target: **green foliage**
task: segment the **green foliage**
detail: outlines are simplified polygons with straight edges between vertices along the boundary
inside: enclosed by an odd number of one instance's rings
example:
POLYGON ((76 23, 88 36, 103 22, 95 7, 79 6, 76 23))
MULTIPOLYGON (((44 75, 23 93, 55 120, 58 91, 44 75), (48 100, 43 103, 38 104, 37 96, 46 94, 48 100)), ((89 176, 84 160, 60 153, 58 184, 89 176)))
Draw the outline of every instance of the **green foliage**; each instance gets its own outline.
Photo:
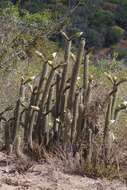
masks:
POLYGON ((33 22, 38 23, 49 24, 50 21, 51 23, 51 13, 47 11, 44 12, 40 13, 29 14, 31 13, 27 12, 24 17, 25 20, 30 23, 32 22, 33 24, 33 22))
POLYGON ((121 59, 125 57, 127 57, 127 49, 123 49, 117 48, 115 50, 118 54, 118 58, 121 59))
MULTIPOLYGON (((113 4, 118 5, 117 10, 112 11, 107 9, 103 9, 104 0, 81 0, 78 7, 76 9, 73 14, 72 14, 67 18, 67 22, 65 23, 67 30, 78 30, 84 32, 85 37, 86 37, 88 42, 88 46, 95 46, 99 48, 105 46, 109 46, 117 42, 121 39, 122 35, 122 29, 126 29, 127 21, 127 0, 108 0, 108 2, 113 4)), ((55 0, 43 1, 37 0, 37 1, 34 0, 30 1, 24 1, 22 8, 21 10, 17 2, 15 9, 11 5, 11 10, 7 10, 19 18, 19 12, 22 17, 27 23, 36 25, 37 24, 41 24, 42 28, 48 25, 52 26, 52 23, 57 23, 63 19, 66 15, 70 13, 70 9, 76 5, 76 1, 72 2, 72 1, 69 2, 65 0, 61 0, 57 1, 55 0)), ((0 7, 5 8, 10 7, 10 0, 6 1, 0 1, 0 7)))
POLYGON ((4 10, 2 6, 0 6, 0 14, 1 16, 12 17, 14 20, 14 18, 18 20, 19 18, 19 11, 17 6, 13 6, 11 3, 7 3, 4 7, 4 10))
POLYGON ((1 0, 0 3, 0 8, 3 8, 1 9, 6 8, 9 6, 13 4, 8 0, 1 0))
POLYGON ((115 25, 116 26, 113 26, 107 30, 106 41, 105 42, 108 47, 109 45, 117 43, 118 41, 124 37, 125 30, 119 26, 115 25))
MULTIPOLYGON (((121 67, 122 63, 116 59, 120 58, 119 57, 117 50, 116 53, 115 51, 113 56, 112 54, 112 59, 110 56, 108 59, 108 57, 100 59, 101 60, 98 60, 96 64, 90 64, 90 73, 95 76, 93 77, 96 78, 97 81, 98 77, 101 81, 103 81, 104 84, 108 84, 109 86, 109 84, 105 77, 104 78, 104 73, 107 72, 115 73, 119 74, 117 73, 122 73, 120 77, 119 75, 119 78, 121 78, 121 76, 127 76, 126 75, 121 69, 121 67)), ((82 71, 81 72, 82 74, 82 71)))
POLYGON ((122 38, 124 34, 125 30, 119 26, 115 25, 117 26, 113 26, 111 29, 111 32, 114 37, 118 40, 122 38))
POLYGON ((127 20, 127 4, 126 6, 122 6, 117 10, 119 11, 116 11, 115 15, 116 21, 119 25, 126 28, 127 20))
POLYGON ((100 48, 103 46, 105 39, 103 33, 100 32, 94 29, 89 29, 87 33, 86 34, 86 39, 88 39, 88 45, 90 46, 94 46, 100 48))
POLYGON ((95 13, 94 17, 93 17, 91 22, 96 26, 108 25, 109 26, 114 24, 114 13, 110 11, 104 10, 100 8, 101 9, 97 9, 97 11, 95 13))

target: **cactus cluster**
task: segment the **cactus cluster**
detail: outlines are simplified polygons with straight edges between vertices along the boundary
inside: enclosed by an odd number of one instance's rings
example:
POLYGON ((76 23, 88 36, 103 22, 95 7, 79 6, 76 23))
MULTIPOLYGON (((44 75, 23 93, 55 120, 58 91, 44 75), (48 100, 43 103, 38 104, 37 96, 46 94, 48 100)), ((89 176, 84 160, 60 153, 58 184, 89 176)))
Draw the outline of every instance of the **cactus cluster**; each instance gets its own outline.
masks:
POLYGON ((33 152, 35 151, 35 144, 44 154, 44 150, 51 151, 54 147, 61 146, 65 152, 72 152, 73 156, 75 156, 77 152, 80 152, 84 158, 90 165, 94 161, 93 165, 96 166, 95 161, 98 157, 97 152, 96 140, 99 129, 99 116, 101 109, 105 110, 106 106, 107 108, 105 116, 104 128, 102 125, 103 131, 102 140, 104 160, 106 164, 107 158, 107 148, 108 136, 110 129, 110 121, 116 119, 120 111, 126 109, 127 105, 123 104, 116 108, 116 99, 119 85, 127 80, 125 79, 118 81, 118 78, 106 74, 107 78, 112 82, 112 89, 106 98, 106 103, 102 104, 104 108, 101 108, 98 102, 91 100, 91 94, 94 77, 89 74, 89 53, 86 53, 85 48, 85 39, 81 37, 76 60, 73 56, 73 65, 71 60, 72 55, 71 48, 73 39, 68 37, 65 33, 61 31, 65 42, 65 50, 64 61, 58 64, 57 53, 53 53, 52 60, 46 60, 40 52, 36 51, 37 54, 41 59, 43 63, 42 71, 40 72, 39 77, 33 77, 26 80, 22 77, 20 86, 19 95, 14 112, 14 117, 7 121, 5 129, 6 149, 9 149, 10 145, 19 157, 24 149, 33 152), (84 70, 80 87, 77 83, 80 67, 82 65, 84 66, 84 70), (29 100, 25 98, 28 85, 30 88, 29 100))

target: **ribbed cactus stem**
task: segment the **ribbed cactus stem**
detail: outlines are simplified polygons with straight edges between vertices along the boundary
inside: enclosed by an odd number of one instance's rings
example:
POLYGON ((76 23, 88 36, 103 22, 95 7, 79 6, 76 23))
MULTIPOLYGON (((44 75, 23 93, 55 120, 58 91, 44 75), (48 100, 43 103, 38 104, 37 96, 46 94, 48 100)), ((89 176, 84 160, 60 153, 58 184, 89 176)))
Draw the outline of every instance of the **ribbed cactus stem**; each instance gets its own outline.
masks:
POLYGON ((17 106, 16 111, 17 111, 16 116, 15 131, 15 139, 17 135, 18 137, 20 130, 20 121, 21 123, 20 118, 21 120, 22 107, 21 102, 24 101, 24 80, 22 77, 21 81, 19 93, 19 98, 17 102, 17 106))
POLYGON ((67 41, 66 39, 65 53, 64 57, 64 61, 66 64, 63 68, 62 77, 60 87, 60 97, 61 95, 62 94, 65 87, 66 82, 67 78, 68 69, 70 57, 71 49, 71 41, 67 41))
POLYGON ((111 118, 111 98, 110 98, 108 103, 107 112, 106 110, 105 124, 104 128, 103 139, 105 140, 107 133, 107 132, 111 118))
POLYGON ((46 145, 47 142, 45 141, 46 139, 47 133, 48 135, 48 129, 49 131, 48 127, 49 119, 49 115, 44 116, 43 114, 42 117, 42 121, 41 119, 42 124, 41 122, 40 126, 38 130, 39 144, 43 142, 43 145, 46 145))
POLYGON ((39 102, 42 90, 43 90, 44 82, 48 67, 48 66, 47 62, 45 62, 42 69, 41 76, 39 82, 39 84, 37 90, 36 101, 35 105, 38 106, 39 106, 39 102))
POLYGON ((89 129, 89 142, 88 147, 89 145, 88 150, 88 164, 91 165, 92 161, 93 145, 92 138, 92 131, 93 130, 89 129))
MULTIPOLYGON (((57 123, 56 119, 59 117, 59 113, 60 99, 60 95, 59 97, 60 93, 60 81, 61 83, 60 78, 60 74, 58 73, 56 74, 56 78, 55 93, 55 97, 56 95, 55 100, 55 104, 54 108, 55 114, 54 116, 56 116, 52 119, 54 120, 53 123, 53 133, 56 134, 56 129, 57 123)), ((54 140, 56 140, 55 138, 54 140)))
MULTIPOLYGON (((85 97, 85 102, 84 102, 86 106, 86 108, 91 99, 91 94, 92 84, 92 80, 93 82, 92 78, 89 78, 87 90, 85 97)), ((84 96, 83 97, 84 99, 84 96)))
POLYGON ((111 112, 111 119, 113 120, 115 116, 114 115, 116 104, 117 95, 118 87, 114 84, 113 90, 114 89, 115 89, 113 94, 112 95, 112 99, 111 112))
POLYGON ((57 102, 59 102, 58 109, 58 114, 60 113, 62 109, 62 105, 60 104, 62 104, 62 100, 60 99, 62 99, 62 95, 63 95, 67 79, 68 72, 69 66, 70 57, 71 51, 71 45, 72 45, 71 41, 69 41, 65 39, 65 47, 64 62, 66 63, 62 70, 62 74, 60 86, 59 90, 59 94, 57 98, 57 102))
POLYGON ((32 113, 34 113, 32 109, 31 111, 31 105, 34 105, 35 101, 35 97, 36 99, 35 94, 35 90, 37 89, 33 90, 32 95, 31 93, 30 101, 28 109, 25 114, 25 125, 24 136, 24 140, 26 144, 28 140, 28 138, 30 127, 30 126, 34 120, 32 117, 32 113))
POLYGON ((76 92, 75 97, 73 108, 73 118, 71 126, 71 142, 72 144, 75 138, 76 132, 76 127, 78 116, 78 107, 79 101, 78 92, 77 94, 76 92))
MULTIPOLYGON (((54 76, 55 70, 53 67, 50 72, 49 76, 45 84, 44 89, 42 96, 42 98, 40 102, 38 98, 36 101, 41 105, 39 105, 40 109, 38 116, 38 120, 40 120, 41 116, 42 110, 45 111, 43 110, 44 106, 45 102, 46 104, 47 95, 48 95, 52 80, 54 76)), ((32 150, 33 145, 32 147, 32 135, 33 129, 33 125, 34 124, 30 125, 29 137, 28 138, 29 144, 32 150)), ((32 122, 33 124, 34 120, 32 117, 32 122)), ((39 94, 38 95, 40 94, 39 90, 38 89, 39 94)))
MULTIPOLYGON (((44 145, 46 146, 48 142, 49 124, 50 119, 51 119, 49 114, 44 115, 44 114, 40 117, 42 117, 42 123, 38 126, 37 127, 37 131, 38 129, 37 133, 39 138, 40 143, 41 142, 43 141, 44 145)), ((51 105, 52 95, 53 91, 53 87, 51 87, 49 91, 49 93, 46 105, 46 113, 48 113, 50 109, 51 105)))
POLYGON ((56 112, 56 117, 58 117, 59 113, 60 99, 61 95, 60 86, 61 79, 60 81, 60 75, 58 72, 56 75, 56 106, 55 104, 56 112))
POLYGON ((82 39, 80 43, 80 46, 78 52, 77 58, 75 63, 73 67, 71 78, 70 87, 68 99, 67 106, 70 110, 74 101, 74 95, 76 87, 76 83, 77 79, 80 66, 80 65, 82 61, 84 51, 85 43, 85 39, 82 39))
POLYGON ((82 135, 82 127, 84 115, 84 113, 85 109, 84 111, 84 106, 81 102, 81 104, 79 104, 79 109, 78 107, 79 111, 76 127, 76 136, 75 143, 78 143, 82 135))
POLYGON ((47 96, 48 96, 52 81, 52 80, 54 77, 55 73, 55 69, 53 68, 51 68, 48 78, 45 84, 43 93, 42 98, 40 102, 40 105, 39 105, 41 109, 42 112, 43 107, 46 102, 47 96))
POLYGON ((28 128, 29 132, 28 130, 28 136, 29 142, 31 145, 31 149, 32 147, 32 136, 34 123, 35 119, 36 113, 35 111, 31 110, 31 105, 34 105, 38 107, 40 102, 40 99, 42 95, 41 93, 43 89, 44 85, 44 82, 48 67, 48 66, 47 62, 45 62, 42 69, 41 76, 39 82, 39 86, 38 84, 37 90, 36 97, 34 91, 32 94, 30 103, 29 108, 29 114, 28 112, 29 119, 28 128), (34 97, 35 95, 35 98, 34 97))
MULTIPOLYGON (((52 67, 50 71, 49 75, 46 82, 44 86, 44 88, 41 100, 39 105, 40 109, 38 114, 36 127, 37 127, 40 133, 42 126, 42 124, 43 114, 42 114, 44 111, 44 107, 48 97, 49 92, 51 87, 52 81, 54 77, 55 73, 55 71, 57 67, 52 67)), ((30 131, 31 133, 29 135, 29 144, 31 148, 33 148, 32 141, 32 130, 30 131)))
POLYGON ((5 147, 8 152, 9 148, 9 147, 11 143, 10 134, 10 126, 8 121, 6 121, 5 124, 5 147))
POLYGON ((18 157, 23 159, 24 157, 24 156, 21 150, 21 138, 18 134, 18 136, 16 136, 15 141, 15 152, 17 156, 18 157))
POLYGON ((84 99, 83 100, 85 104, 85 100, 87 95, 88 86, 89 82, 89 54, 87 54, 84 60, 84 69, 83 82, 84 95, 84 99))
POLYGON ((70 137, 70 131, 72 123, 72 115, 70 110, 68 108, 65 113, 64 122, 64 133, 63 140, 65 149, 66 147, 66 146, 70 140, 69 135, 70 137))
POLYGON ((51 107, 51 104, 53 92, 53 87, 51 87, 49 91, 49 93, 46 105, 46 112, 50 112, 49 111, 51 107))
POLYGON ((105 120, 105 124, 103 134, 103 153, 105 165, 107 164, 108 150, 108 145, 107 144, 108 140, 109 126, 111 118, 111 97, 110 97, 107 108, 105 120))
POLYGON ((66 94, 62 94, 61 99, 61 106, 60 119, 60 123, 58 128, 58 132, 60 137, 63 137, 63 130, 64 116, 65 106, 66 98, 66 94))

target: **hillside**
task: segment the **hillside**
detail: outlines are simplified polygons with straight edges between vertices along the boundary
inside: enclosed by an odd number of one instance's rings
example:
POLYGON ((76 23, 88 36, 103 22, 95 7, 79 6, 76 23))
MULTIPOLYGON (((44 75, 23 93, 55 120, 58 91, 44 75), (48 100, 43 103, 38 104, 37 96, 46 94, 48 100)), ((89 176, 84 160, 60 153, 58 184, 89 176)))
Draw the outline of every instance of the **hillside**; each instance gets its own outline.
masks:
MULTIPOLYGON (((22 5, 19 7, 23 10, 26 10, 34 15, 39 17, 38 14, 43 14, 41 13, 47 14, 47 19, 53 19, 54 22, 58 22, 60 17, 65 16, 69 11, 75 7, 77 7, 73 13, 69 15, 65 22, 66 23, 62 23, 69 32, 72 33, 76 31, 80 31, 84 32, 84 36, 87 38, 88 46, 94 46, 99 48, 104 47, 106 47, 114 44, 120 40, 122 38, 126 38, 127 22, 127 4, 125 0, 119 1, 121 0, 94 0, 88 1, 90 0, 74 1, 61 1, 59 0, 58 2, 54 1, 36 1, 32 0, 34 1, 22 1, 22 5)), ((25 16, 25 11, 24 11, 22 16, 25 16)))

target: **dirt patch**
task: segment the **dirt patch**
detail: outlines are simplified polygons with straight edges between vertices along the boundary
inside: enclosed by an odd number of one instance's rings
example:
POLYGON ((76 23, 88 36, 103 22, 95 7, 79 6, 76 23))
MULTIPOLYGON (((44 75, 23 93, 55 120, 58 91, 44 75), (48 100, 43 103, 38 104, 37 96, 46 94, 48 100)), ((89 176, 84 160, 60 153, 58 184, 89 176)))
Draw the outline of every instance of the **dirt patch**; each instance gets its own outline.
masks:
POLYGON ((85 176, 83 177, 77 175, 73 175, 65 174, 62 169, 62 165, 60 168, 60 165, 55 162, 47 162, 43 161, 39 163, 30 161, 26 161, 17 159, 14 155, 9 156, 3 153, 0 153, 0 190, 127 190, 127 188, 122 182, 118 181, 109 181, 105 179, 101 180, 102 179, 92 179, 85 176))

